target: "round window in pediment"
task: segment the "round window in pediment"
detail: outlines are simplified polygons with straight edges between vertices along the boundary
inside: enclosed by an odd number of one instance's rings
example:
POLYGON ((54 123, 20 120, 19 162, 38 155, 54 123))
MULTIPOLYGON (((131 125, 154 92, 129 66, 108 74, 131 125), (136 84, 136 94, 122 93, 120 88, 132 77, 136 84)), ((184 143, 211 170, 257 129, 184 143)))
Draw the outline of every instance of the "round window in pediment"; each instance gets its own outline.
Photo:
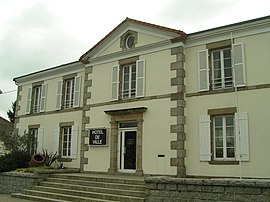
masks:
POLYGON ((127 35, 126 42, 126 48, 129 49, 133 47, 134 45, 134 43, 135 39, 133 35, 129 35, 128 37, 127 35))

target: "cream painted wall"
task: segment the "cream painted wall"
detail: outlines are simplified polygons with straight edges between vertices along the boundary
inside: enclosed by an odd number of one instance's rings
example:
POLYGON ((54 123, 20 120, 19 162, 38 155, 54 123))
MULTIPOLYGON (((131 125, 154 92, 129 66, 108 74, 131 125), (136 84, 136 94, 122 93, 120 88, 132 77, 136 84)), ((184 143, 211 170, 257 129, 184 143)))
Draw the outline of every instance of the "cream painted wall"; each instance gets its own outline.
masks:
POLYGON ((25 130, 27 130, 29 125, 31 125, 40 124, 40 128, 43 128, 44 132, 43 139, 43 148, 48 150, 48 152, 52 152, 53 146, 54 129, 58 128, 59 130, 59 123, 65 122, 69 122, 74 121, 74 126, 78 126, 79 127, 78 132, 78 143, 77 154, 77 158, 71 162, 64 163, 64 166, 68 167, 79 168, 80 166, 80 154, 81 128, 82 112, 80 111, 74 111, 76 112, 71 112, 59 113, 51 114, 36 116, 26 117, 20 118, 20 120, 18 124, 17 123, 17 128, 19 128, 19 134, 23 134, 25 130))
MULTIPOLYGON (((246 69, 246 73, 247 85, 266 84, 270 82, 268 74, 265 72, 270 72, 270 59, 269 55, 270 49, 270 33, 265 33, 261 34, 253 35, 250 36, 238 38, 235 39, 235 43, 244 43, 244 48, 246 69)), ((185 51, 186 61, 185 59, 186 77, 186 92, 189 93, 198 92, 198 51, 206 49, 206 45, 201 45, 190 48, 186 48, 185 51)))
POLYGON ((143 33, 139 33, 138 36, 138 45, 137 43, 136 47, 144 46, 145 45, 157 43, 162 41, 166 40, 166 39, 159 37, 143 33))
POLYGON ((269 33, 259 34, 241 38, 237 38, 234 43, 244 43, 245 47, 245 53, 246 71, 247 85, 253 85, 270 83, 269 75, 270 71, 270 59, 269 55, 270 49, 270 31, 269 33))
MULTIPOLYGON (((269 132, 270 126, 268 122, 270 110, 265 103, 270 103, 270 92, 269 88, 241 91, 238 92, 239 106, 239 112, 247 112, 249 117, 249 146, 250 162, 242 162, 241 169, 239 165, 211 165, 207 162, 200 162, 199 145, 199 115, 207 115, 208 109, 216 109, 230 107, 237 107, 237 100, 236 93, 223 93, 208 95, 195 96, 186 98, 186 148, 187 152, 186 165, 188 175, 203 176, 215 176, 236 177, 242 175, 242 177, 248 177, 269 178, 270 160, 267 155, 269 146, 270 138, 269 132)), ((264 33, 235 39, 235 43, 244 43, 246 68, 247 86, 263 84, 270 84, 269 74, 270 72, 269 66, 270 62, 269 51, 270 53, 270 33, 264 33)), ((186 76, 186 92, 191 93, 198 92, 198 69, 197 65, 198 59, 197 52, 206 48, 205 44, 190 48, 186 48, 185 52, 186 56, 185 70, 186 76)))
MULTIPOLYGON (((145 174, 153 174, 176 175, 176 167, 170 167, 170 158, 176 156, 176 152, 169 149, 171 140, 176 140, 176 134, 170 134, 170 124, 176 124, 176 118, 170 116, 170 108, 175 107, 176 103, 169 100, 171 98, 157 99, 153 100, 118 104, 97 107, 93 107, 87 112, 87 116, 90 116, 91 124, 87 124, 86 128, 90 128, 103 127, 110 128, 110 116, 103 112, 107 110, 111 110, 141 107, 146 107, 147 109, 143 116, 144 121, 143 124, 143 152, 142 156, 143 160, 143 170, 145 174), (157 156, 160 154, 166 156, 163 158, 157 156)), ((108 146, 94 147, 89 147, 89 151, 85 152, 85 157, 88 158, 88 164, 84 167, 86 171, 100 171, 107 172, 109 167, 110 157, 110 141, 108 146)), ((90 140, 87 138, 86 143, 90 140)))
MULTIPOLYGON (((57 110, 56 109, 56 102, 57 86, 57 82, 60 80, 62 80, 62 74, 61 76, 57 75, 55 75, 55 78, 52 78, 46 79, 46 77, 44 77, 39 81, 43 81, 45 82, 43 83, 48 85, 46 97, 46 103, 45 112, 49 112, 57 110)), ((18 112, 18 116, 25 115, 26 113, 27 100, 28 90, 29 87, 32 87, 32 84, 22 85, 22 90, 20 93, 20 94, 22 97, 18 104, 20 106, 20 110, 18 112)), ((81 86, 80 103, 81 108, 83 104, 83 95, 82 90, 83 92, 84 78, 84 69, 79 72, 77 72, 77 76, 81 76, 81 86)), ((67 75, 70 73, 66 72, 66 76, 67 75)))
MULTIPOLYGON (((140 56, 140 60, 141 59, 145 60, 145 97, 149 96, 169 94, 170 93, 175 92, 176 88, 171 86, 171 82, 170 78, 176 77, 175 71, 170 71, 170 63, 175 61, 175 56, 171 56, 170 50, 165 50, 163 51, 157 52, 140 56)), ((111 91, 112 67, 118 65, 118 61, 95 66, 93 68, 93 73, 89 75, 89 79, 93 79, 92 80, 93 85, 88 89, 92 92, 92 97, 88 104, 107 102, 111 100, 111 91)))
MULTIPOLYGON (((166 39, 159 37, 158 37, 151 35, 139 32, 138 35, 138 42, 135 46, 135 47, 139 47, 142 46, 159 42, 166 40, 166 39)), ((122 51, 122 48, 120 46, 120 38, 119 38, 114 41, 100 53, 99 52, 98 57, 110 54, 117 52, 122 51)))
MULTIPOLYGON (((250 158, 250 162, 242 162, 242 176, 247 177, 270 177, 269 171, 270 167, 270 162, 266 154, 269 147, 270 137, 269 133, 270 128, 268 120, 270 109, 264 104, 270 102, 270 96, 269 89, 262 89, 260 90, 254 90, 238 92, 239 102, 239 112, 247 112, 249 117, 249 139, 250 151, 249 149, 250 158)), ((239 176, 240 169, 238 165, 211 165, 206 162, 200 162, 199 157, 199 115, 207 115, 207 109, 215 109, 229 107, 236 107, 236 93, 225 93, 227 94, 210 95, 206 96, 192 97, 187 99, 186 111, 189 116, 187 116, 187 124, 186 128, 187 138, 186 144, 187 154, 186 162, 187 170, 187 174, 191 175, 208 176, 239 176)))

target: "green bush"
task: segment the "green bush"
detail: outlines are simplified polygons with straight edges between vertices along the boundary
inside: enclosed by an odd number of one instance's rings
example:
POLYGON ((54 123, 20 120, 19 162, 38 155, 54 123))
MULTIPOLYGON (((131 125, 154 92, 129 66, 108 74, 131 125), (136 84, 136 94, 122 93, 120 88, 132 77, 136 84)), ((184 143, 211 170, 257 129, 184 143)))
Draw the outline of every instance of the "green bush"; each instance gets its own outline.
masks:
POLYGON ((15 170, 18 168, 24 168, 28 167, 28 162, 30 161, 30 157, 28 153, 24 151, 11 151, 11 152, 6 154, 2 156, 0 156, 0 172, 7 172, 15 170))

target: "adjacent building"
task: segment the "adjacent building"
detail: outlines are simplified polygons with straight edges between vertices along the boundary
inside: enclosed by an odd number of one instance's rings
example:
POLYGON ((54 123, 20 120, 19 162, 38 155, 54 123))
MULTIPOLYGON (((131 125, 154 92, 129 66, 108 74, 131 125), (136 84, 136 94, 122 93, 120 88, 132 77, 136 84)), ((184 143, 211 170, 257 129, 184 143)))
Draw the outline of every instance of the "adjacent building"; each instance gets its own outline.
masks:
MULTIPOLYGON (((14 124, 7 120, 1 117, 0 118, 0 134, 9 134, 13 132, 14 128, 14 124)), ((5 149, 4 144, 1 140, 0 138, 0 155, 4 154, 5 153, 5 149)))
POLYGON ((249 177, 270 178, 268 171, 270 166, 267 160, 267 142, 270 141, 268 133, 267 116, 270 111, 263 103, 270 99, 269 93, 270 81, 268 74, 270 43, 270 16, 190 34, 185 32, 127 18, 75 62, 62 65, 19 77, 14 79, 18 87, 16 127, 18 133, 28 132, 34 135, 32 152, 39 152, 43 149, 54 152, 59 152, 65 167, 74 167, 86 172, 127 173, 138 175, 172 175, 180 177, 190 176, 249 177))

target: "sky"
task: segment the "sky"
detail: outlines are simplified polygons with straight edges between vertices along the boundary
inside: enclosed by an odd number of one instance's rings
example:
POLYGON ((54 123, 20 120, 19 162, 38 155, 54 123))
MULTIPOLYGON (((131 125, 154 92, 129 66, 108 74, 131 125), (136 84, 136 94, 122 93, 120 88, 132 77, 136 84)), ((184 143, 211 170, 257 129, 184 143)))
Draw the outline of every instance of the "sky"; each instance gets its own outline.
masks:
POLYGON ((184 31, 188 34, 195 32, 265 16, 270 15, 270 0, 264 0, 249 1, 245 0, 133 0, 50 0, 0 0, 0 89, 3 93, 0 96, 0 116, 7 119, 6 111, 11 108, 12 104, 16 99, 16 91, 17 87, 12 78, 75 61, 83 54, 97 43, 107 34, 127 17, 146 22, 184 31))

